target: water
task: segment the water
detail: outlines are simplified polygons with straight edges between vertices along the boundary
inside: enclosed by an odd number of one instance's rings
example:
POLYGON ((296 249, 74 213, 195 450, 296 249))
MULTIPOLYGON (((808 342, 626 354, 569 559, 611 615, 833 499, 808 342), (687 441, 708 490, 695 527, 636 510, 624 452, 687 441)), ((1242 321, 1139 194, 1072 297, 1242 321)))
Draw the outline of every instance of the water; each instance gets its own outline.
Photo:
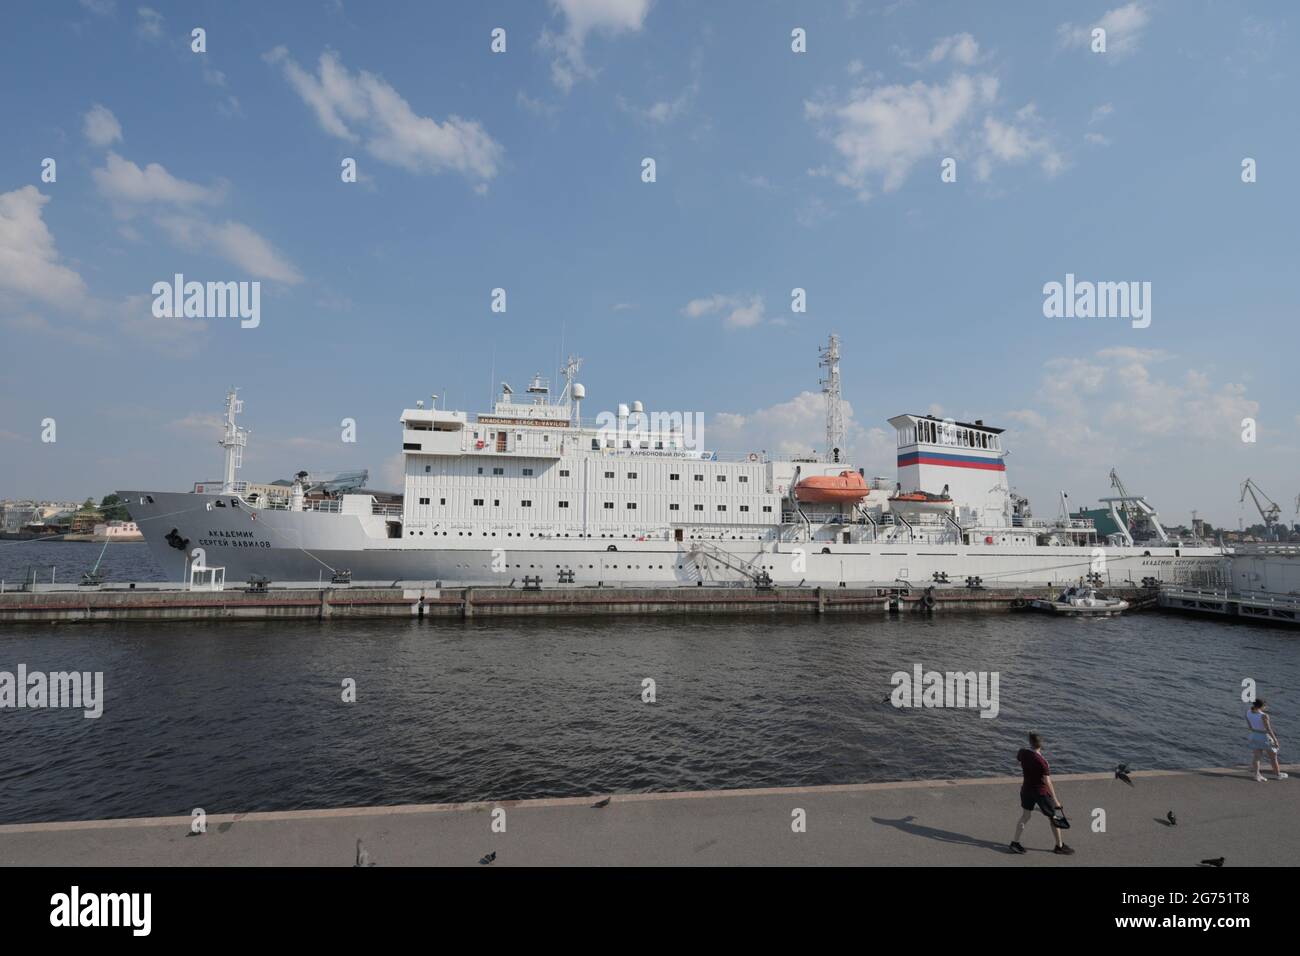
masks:
MULTIPOLYGON (((860 616, 757 618, 523 619, 507 622, 271 622, 10 626, 0 629, 0 669, 104 671, 106 703, 97 721, 68 710, 0 710, 0 822, 244 811, 557 796, 610 792, 821 784, 1015 773, 1015 754, 1027 730, 1040 730, 1057 773, 1104 770, 1122 760, 1139 769, 1241 764, 1247 755, 1238 687, 1243 676, 1258 680, 1284 743, 1300 722, 1300 634, 1280 628, 1224 624, 1148 613, 1108 620, 1074 621, 1019 615, 939 616, 929 620, 860 616), (885 704, 891 674, 919 662, 929 669, 999 671, 1001 711, 995 720, 971 710, 896 710, 885 704), (657 683, 657 703, 641 702, 642 679, 657 683), (357 702, 341 702, 343 679, 356 680, 357 702)), ((62 545, 83 550, 89 566, 99 551, 93 545, 62 545)))
POLYGON ((153 560, 146 545, 141 542, 117 542, 108 544, 89 542, 71 542, 51 539, 19 541, 0 540, 0 579, 8 590, 26 580, 28 568, 35 569, 38 582, 50 583, 52 572, 57 583, 79 583, 83 573, 92 570, 103 552, 100 569, 106 581, 160 581, 164 579, 153 560))

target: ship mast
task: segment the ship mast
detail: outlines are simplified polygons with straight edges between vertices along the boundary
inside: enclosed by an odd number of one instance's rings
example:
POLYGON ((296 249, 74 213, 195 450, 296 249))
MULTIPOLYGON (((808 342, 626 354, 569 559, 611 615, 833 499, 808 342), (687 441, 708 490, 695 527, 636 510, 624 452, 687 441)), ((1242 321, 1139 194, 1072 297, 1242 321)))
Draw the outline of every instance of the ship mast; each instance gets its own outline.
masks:
POLYGON ((236 397, 238 389, 232 388, 226 396, 225 434, 219 442, 225 454, 222 491, 226 494, 233 493, 235 480, 235 470, 242 467, 242 452, 247 443, 248 431, 236 424, 235 416, 243 411, 243 402, 236 397))
POLYGON ((838 461, 844 438, 844 426, 839 365, 840 353, 838 335, 832 334, 827 345, 819 350, 820 359, 819 366, 827 369, 826 377, 820 380, 823 392, 826 396, 826 431, 827 447, 826 454, 829 460, 838 461))

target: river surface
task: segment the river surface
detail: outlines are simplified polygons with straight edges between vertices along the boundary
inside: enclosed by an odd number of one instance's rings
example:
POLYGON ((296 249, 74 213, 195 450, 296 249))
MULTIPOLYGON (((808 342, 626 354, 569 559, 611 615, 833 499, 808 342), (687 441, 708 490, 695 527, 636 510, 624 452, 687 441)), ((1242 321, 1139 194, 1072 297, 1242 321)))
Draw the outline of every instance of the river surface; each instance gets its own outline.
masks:
MULTIPOLYGON (((1046 752, 1055 773, 1105 770, 1122 761, 1137 769, 1240 765, 1248 758, 1239 686, 1252 677, 1269 703, 1287 760, 1291 735, 1300 729, 1300 632, 1266 625, 1237 625, 1151 613, 1085 622, 998 613, 895 620, 881 615, 544 619, 415 622, 375 621, 0 625, 0 670, 103 672, 103 714, 94 720, 73 709, 0 709, 0 823, 158 815, 396 804, 712 788, 808 785, 1016 773, 1015 753, 1030 729, 1046 736, 1046 752), (897 709, 886 702, 895 671, 930 670, 998 673, 998 716, 967 708, 897 709), (342 701, 346 680, 356 681, 356 702, 342 701), (642 701, 645 679, 654 680, 655 702, 642 701)), ((0 579, 18 580, 29 563, 56 564, 57 581, 75 580, 96 561, 101 544, 0 543, 0 579)), ((104 559, 109 579, 157 578, 144 545, 114 544, 104 559)))

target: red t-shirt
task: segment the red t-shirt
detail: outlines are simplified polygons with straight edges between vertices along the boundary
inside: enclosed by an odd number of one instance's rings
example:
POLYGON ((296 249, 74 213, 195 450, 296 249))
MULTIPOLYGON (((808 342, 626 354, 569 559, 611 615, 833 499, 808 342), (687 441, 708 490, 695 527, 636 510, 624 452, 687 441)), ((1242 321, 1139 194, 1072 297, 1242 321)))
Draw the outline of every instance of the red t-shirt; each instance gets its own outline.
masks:
POLYGON ((1022 785, 1022 793, 1035 796, 1050 794, 1043 780, 1050 774, 1050 766, 1044 757, 1036 751, 1022 748, 1018 753, 1017 758, 1023 769, 1024 779, 1022 785))

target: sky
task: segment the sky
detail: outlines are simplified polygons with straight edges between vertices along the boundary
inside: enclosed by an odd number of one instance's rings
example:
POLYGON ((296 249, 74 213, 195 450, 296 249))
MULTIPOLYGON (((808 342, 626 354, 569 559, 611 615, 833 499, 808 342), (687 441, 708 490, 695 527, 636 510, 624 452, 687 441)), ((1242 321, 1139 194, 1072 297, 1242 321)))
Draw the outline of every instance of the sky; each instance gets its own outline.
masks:
POLYGON ((18 2, 7 5, 0 45, 0 497, 79 498, 120 489, 180 489, 220 475, 219 422, 226 389, 239 386, 251 437, 240 478, 266 481, 305 470, 371 469, 373 487, 400 487, 400 410, 423 398, 478 413, 503 379, 520 391, 535 371, 554 377, 562 355, 581 355, 586 417, 638 399, 650 410, 704 413, 709 448, 803 455, 826 446, 817 346, 840 334, 849 455, 871 475, 895 474, 891 415, 922 412, 1005 427, 1009 483, 1049 517, 1063 489, 1077 506, 1107 494, 1111 467, 1171 523, 1257 521, 1238 496, 1249 475, 1292 516, 1300 489, 1297 288, 1297 17, 1290 3, 1139 0, 1131 3, 580 0, 517 2, 18 2), (155 282, 260 282, 259 320, 155 315, 155 282), (1045 315, 1045 285, 1067 278, 1149 288, 1149 320, 1045 315))

